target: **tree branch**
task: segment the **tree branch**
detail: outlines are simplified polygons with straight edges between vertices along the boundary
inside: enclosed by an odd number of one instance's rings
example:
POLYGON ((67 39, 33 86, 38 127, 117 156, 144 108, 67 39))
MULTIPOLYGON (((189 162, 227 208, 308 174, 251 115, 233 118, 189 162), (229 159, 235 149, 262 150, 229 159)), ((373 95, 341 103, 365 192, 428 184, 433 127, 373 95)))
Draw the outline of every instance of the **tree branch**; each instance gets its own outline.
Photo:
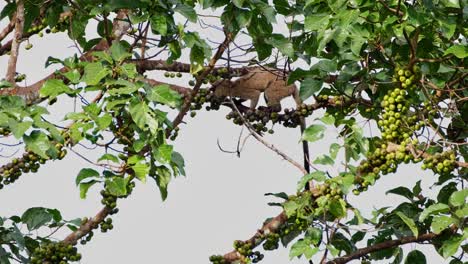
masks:
MULTIPOLYGON (((352 253, 342 257, 336 258, 325 263, 328 264, 343 264, 355 259, 358 259, 369 254, 380 250, 392 248, 401 245, 411 243, 416 243, 433 240, 442 234, 431 233, 427 233, 417 237, 411 236, 405 237, 395 240, 391 240, 378 243, 368 247, 359 249, 352 253)), ((451 233, 455 233, 457 229, 456 225, 450 228, 451 233)))
POLYGON ((13 84, 15 83, 15 78, 17 61, 18 57, 20 44, 21 44, 24 26, 25 15, 24 6, 24 0, 17 0, 17 6, 16 13, 13 20, 15 24, 15 31, 12 43, 11 50, 11 54, 9 58, 7 69, 6 78, 7 81, 13 84))
MULTIPOLYGON (((259 245, 263 242, 263 238, 262 238, 264 234, 273 233, 277 231, 287 220, 286 213, 283 211, 277 216, 267 222, 249 239, 243 242, 250 244, 252 249, 259 245)), ((240 259, 241 256, 240 253, 234 250, 222 256, 227 263, 232 263, 240 259)))
POLYGON ((0 41, 2 41, 8 34, 12 32, 15 26, 15 15, 12 20, 9 23, 0 33, 0 41))
MULTIPOLYGON (((223 42, 219 46, 216 53, 211 59, 208 65, 202 73, 196 79, 196 83, 191 93, 191 97, 195 96, 199 92, 200 88, 203 83, 203 81, 207 76, 214 68, 216 63, 222 55, 233 39, 233 34, 229 32, 225 32, 225 38, 223 42)), ((173 121, 172 123, 174 128, 178 126, 182 121, 184 117, 188 111, 191 103, 191 99, 187 98, 184 103, 179 113, 173 121)), ((169 135, 171 131, 167 131, 166 135, 169 135)))
POLYGON ((276 153, 284 159, 300 170, 304 175, 308 173, 308 172, 305 168, 288 156, 288 155, 277 148, 272 144, 269 143, 265 140, 257 133, 256 134, 255 129, 253 129, 251 124, 247 121, 234 103, 231 98, 231 104, 234 110, 235 110, 242 120, 244 124, 248 129, 255 139, 271 150, 276 153))
MULTIPOLYGON (((15 95, 23 97, 29 105, 34 104, 40 103, 43 99, 39 97, 39 91, 45 82, 49 79, 58 78, 62 78, 61 74, 56 74, 54 72, 41 80, 29 86, 16 86, 12 88, 0 90, 0 95, 15 95)), ((113 23, 113 39, 117 40, 121 39, 128 29, 130 25, 125 19, 127 15, 128 11, 126 10, 122 10, 118 12, 118 13, 113 23)), ((88 61, 92 59, 92 52, 96 51, 100 51, 107 50, 109 46, 106 39, 102 39, 95 47, 80 57, 80 60, 88 61)), ((64 67, 57 71, 60 72, 65 72, 68 68, 64 67)))

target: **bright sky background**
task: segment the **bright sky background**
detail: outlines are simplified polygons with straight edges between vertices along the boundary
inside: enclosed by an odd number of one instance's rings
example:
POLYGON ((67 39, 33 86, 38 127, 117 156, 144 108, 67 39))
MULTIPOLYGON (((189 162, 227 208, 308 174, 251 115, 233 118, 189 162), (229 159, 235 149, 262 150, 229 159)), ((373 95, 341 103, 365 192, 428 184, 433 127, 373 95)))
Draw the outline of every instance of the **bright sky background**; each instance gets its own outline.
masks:
MULTIPOLYGON (((265 193, 283 191, 290 194, 295 193, 297 182, 301 176, 298 170, 252 138, 248 140, 240 158, 220 151, 216 143, 218 138, 225 149, 235 149, 241 128, 226 120, 227 109, 223 108, 218 112, 200 111, 196 118, 185 117, 186 125, 182 125, 179 137, 174 144, 175 149, 185 157, 187 177, 178 178, 170 183, 168 201, 162 202, 157 187, 150 178, 146 184, 139 183, 130 198, 118 202, 120 213, 114 216, 114 230, 104 234, 97 230, 92 241, 78 250, 83 254, 82 264, 111 263, 115 264, 142 263, 208 263, 208 257, 213 254, 223 254, 232 250, 232 242, 237 239, 246 240, 258 229, 266 218, 275 216, 280 213, 279 207, 269 207, 267 203, 276 200, 264 196, 265 193)), ((65 160, 44 164, 37 174, 24 175, 16 182, 0 191, 0 216, 21 215, 28 207, 41 206, 59 209, 66 220, 93 215, 101 208, 99 191, 97 187, 91 189, 87 200, 81 200, 74 179, 82 166, 91 166, 70 151, 65 160)), ((420 170, 418 166, 402 165, 396 175, 386 175, 366 193, 358 197, 350 195, 350 201, 368 216, 373 207, 392 206, 404 200, 394 195, 385 195, 384 191, 400 185, 412 188, 418 180, 422 180, 423 190, 434 193, 428 186, 434 176, 420 170)), ((48 56, 64 58, 72 55, 77 51, 64 33, 46 35, 42 40, 34 37, 29 40, 35 47, 27 52, 22 45, 17 71, 27 74, 26 82, 30 84, 52 72, 53 68, 44 69, 44 64, 48 56)), ((265 135, 266 139, 298 161, 302 160, 302 155, 298 129, 275 127, 275 135, 265 135)), ((312 160, 317 156, 328 152, 329 145, 336 139, 337 130, 330 127, 324 140, 310 145, 312 160)), ((265 258, 262 263, 273 264, 296 263, 307 264, 305 259, 288 262, 288 250, 282 249, 272 252, 265 252, 265 258)), ((58 103, 50 108, 51 120, 60 120, 66 112, 74 110, 73 100, 61 97, 58 103)), ((427 257, 430 264, 446 263, 433 251, 431 246, 409 245, 405 249, 417 248, 430 253, 427 257)), ((191 29, 199 31, 202 36, 216 40, 223 39, 217 30, 201 29, 199 25, 190 25, 191 29)), ((76 150, 92 159, 99 157, 99 151, 88 151, 77 146, 76 150)), ((188 78, 167 80, 187 87, 188 78)), ((4 148, 2 154, 8 154, 18 150, 21 154, 22 148, 4 148)), ((163 73, 152 72, 150 76, 164 80, 163 73)), ((1 56, 0 65, 6 65, 8 56, 1 56)), ((0 77, 5 75, 6 67, 0 67, 0 77)), ((7 163, 8 159, 0 158, 0 165, 7 163)), ((59 236, 63 237, 69 231, 64 230, 59 236)), ((292 106, 293 101, 288 98, 287 105, 292 106)), ((93 30, 88 27, 88 38, 93 30)), ((336 172, 337 168, 330 168, 330 172, 336 172)), ((186 53, 181 61, 187 61, 186 53)), ((308 119, 309 124, 313 122, 313 117, 308 119)), ((285 27, 274 27, 278 30, 285 27)), ((0 9, 5 5, 2 1, 0 9)), ((201 11, 206 14, 213 12, 201 11)))

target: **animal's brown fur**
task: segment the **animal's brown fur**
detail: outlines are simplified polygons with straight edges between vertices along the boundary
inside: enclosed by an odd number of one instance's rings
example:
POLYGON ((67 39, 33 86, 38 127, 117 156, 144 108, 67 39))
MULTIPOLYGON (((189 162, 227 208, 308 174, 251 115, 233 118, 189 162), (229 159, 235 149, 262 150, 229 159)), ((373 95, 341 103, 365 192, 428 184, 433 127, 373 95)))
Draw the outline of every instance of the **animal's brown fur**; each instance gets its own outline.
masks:
POLYGON ((255 109, 258 103, 259 97, 263 91, 267 105, 267 106, 277 111, 281 110, 280 100, 292 95, 297 105, 300 105, 302 102, 299 96, 298 90, 295 84, 287 85, 286 81, 280 75, 282 73, 274 70, 260 68, 256 68, 234 81, 226 80, 222 80, 214 84, 215 90, 214 95, 217 97, 223 97, 228 96, 237 97, 246 100, 250 100, 250 108, 255 109))

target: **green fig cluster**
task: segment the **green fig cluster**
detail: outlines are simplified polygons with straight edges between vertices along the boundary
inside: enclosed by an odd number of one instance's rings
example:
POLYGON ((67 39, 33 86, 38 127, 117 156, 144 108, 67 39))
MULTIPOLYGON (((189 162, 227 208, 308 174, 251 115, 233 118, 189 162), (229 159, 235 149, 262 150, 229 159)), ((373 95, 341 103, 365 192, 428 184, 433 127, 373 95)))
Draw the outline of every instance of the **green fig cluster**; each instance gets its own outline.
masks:
POLYGON ((335 184, 330 184, 326 182, 322 184, 315 189, 312 194, 315 198, 322 196, 324 196, 329 199, 341 199, 343 195, 343 193, 340 187, 335 184))
POLYGON ((60 242, 48 242, 42 244, 34 250, 31 256, 31 263, 34 264, 50 263, 51 264, 66 264, 72 262, 81 261, 81 254, 77 252, 77 248, 71 245, 60 242))
MULTIPOLYGON (((117 196, 112 194, 107 188, 107 186, 105 186, 106 188, 102 190, 101 191, 100 193, 102 197, 101 202, 104 205, 112 210, 117 209, 117 200, 121 198, 127 198, 132 192, 136 184, 132 181, 131 181, 127 183, 126 188, 126 194, 124 195, 117 196)), ((116 211, 112 211, 111 214, 118 212, 116 211)))
POLYGON ((419 130, 423 125, 423 121, 418 121, 418 116, 410 111, 410 100, 408 99, 410 92, 413 92, 417 86, 416 84, 419 74, 417 66, 412 69, 413 70, 397 66, 393 80, 397 84, 396 88, 389 90, 382 100, 381 105, 383 108, 381 119, 378 121, 378 125, 382 132, 382 138, 387 141, 391 141, 395 143, 400 143, 408 139, 412 135, 413 131, 419 130))
POLYGON ((223 256, 221 255, 212 255, 209 257, 209 261, 213 264, 229 264, 229 262, 225 260, 223 256))
POLYGON ((442 175, 451 173, 457 166, 455 153, 451 150, 441 153, 437 153, 433 155, 431 155, 425 158, 423 163, 421 167, 423 168, 421 169, 430 169, 435 173, 441 174, 442 175))
MULTIPOLYGON (((11 162, 0 167, 0 190, 6 185, 13 183, 24 173, 37 172, 41 164, 45 164, 46 159, 41 157, 32 151, 28 151, 18 158, 14 158, 11 162)), ((63 148, 62 144, 59 143, 54 146, 58 154, 57 159, 63 159, 67 153, 67 150, 63 148)))
POLYGON ((15 77, 15 82, 21 82, 25 80, 26 78, 26 74, 17 74, 15 77))
POLYGON ((46 27, 46 19, 44 18, 42 19, 36 23, 34 23, 38 25, 32 25, 27 31, 28 34, 31 35, 39 33, 46 27))
POLYGON ((396 172, 399 164, 403 163, 407 164, 410 162, 419 162, 420 158, 415 158, 412 153, 405 147, 410 144, 417 144, 418 140, 412 140, 408 137, 399 145, 394 149, 388 149, 388 144, 384 142, 375 148, 371 153, 367 155, 366 159, 361 162, 357 170, 360 175, 355 179, 355 183, 358 185, 356 191, 353 191, 354 194, 358 194, 363 191, 366 191, 368 186, 374 184, 380 177, 380 175, 384 175, 396 172))
POLYGON ((261 261, 263 258, 265 256, 258 251, 253 251, 252 246, 250 242, 244 242, 239 240, 235 240, 233 244, 235 250, 241 255, 242 255, 241 260, 241 261, 245 261, 242 263, 248 263, 252 262, 253 263, 257 263, 261 261))
POLYGON ((264 238, 265 240, 263 244, 263 248, 266 250, 270 251, 275 250, 279 247, 280 235, 277 233, 269 233, 264 236, 264 238))
POLYGON ((165 72, 164 75, 164 77, 169 78, 176 78, 174 77, 180 78, 182 77, 182 73, 178 72, 177 73, 173 72, 165 72))
POLYGON ((80 241, 80 243, 81 245, 85 245, 92 240, 92 239, 94 235, 94 233, 95 232, 91 231, 87 233, 86 236, 83 237, 80 241))
POLYGON ((112 230, 113 229, 112 218, 108 217, 105 221, 101 222, 100 226, 101 230, 101 232, 105 233, 109 230, 112 230))

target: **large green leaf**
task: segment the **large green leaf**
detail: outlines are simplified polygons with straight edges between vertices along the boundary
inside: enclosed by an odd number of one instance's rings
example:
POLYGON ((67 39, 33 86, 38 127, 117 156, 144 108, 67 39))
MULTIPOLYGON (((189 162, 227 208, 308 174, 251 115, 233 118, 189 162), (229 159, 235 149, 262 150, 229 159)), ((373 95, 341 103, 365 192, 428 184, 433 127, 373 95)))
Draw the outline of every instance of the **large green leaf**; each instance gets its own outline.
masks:
POLYGON ((39 92, 41 97, 47 97, 50 99, 56 98, 58 96, 64 93, 70 94, 74 92, 71 88, 64 84, 62 80, 56 79, 50 79, 46 81, 42 87, 39 92))
POLYGON ((405 260, 405 264, 426 264, 426 258, 424 254, 420 251, 418 250, 414 250, 410 252, 409 252, 405 260))
POLYGON ((446 50, 444 54, 444 55, 451 54, 452 54, 461 59, 468 57, 468 46, 466 45, 454 45, 446 50))
POLYGON ((448 205, 440 203, 436 203, 438 204, 434 204, 424 209, 424 211, 420 214, 419 221, 423 221, 430 215, 441 213, 445 213, 449 211, 449 209, 450 209, 448 205))
POLYGON ((90 178, 95 178, 100 176, 99 172, 95 171, 94 169, 88 168, 85 168, 81 169, 77 176, 75 180, 76 185, 78 185, 84 180, 90 178))
POLYGON ((155 135, 159 127, 159 122, 154 116, 153 112, 146 103, 145 101, 133 100, 129 107, 129 111, 131 115, 133 120, 141 130, 148 131, 155 135))
POLYGON ((319 140, 323 138, 325 134, 326 127, 322 125, 315 124, 310 126, 304 131, 304 132, 302 136, 302 140, 305 140, 310 142, 314 142, 319 140))
POLYGON ((310 241, 308 241, 304 239, 301 239, 292 245, 290 251, 289 256, 291 260, 295 257, 299 257, 298 258, 303 255, 308 259, 309 259, 319 251, 319 249, 310 245, 310 241))
POLYGON ((300 89, 300 97, 303 101, 307 99, 313 95, 315 95, 321 90, 323 85, 323 81, 321 80, 317 80, 311 77, 307 77, 301 82, 300 89))
POLYGON ((39 228, 50 222, 53 218, 51 214, 48 211, 48 209, 41 207, 35 207, 29 209, 25 211, 21 217, 21 221, 27 225, 29 231, 34 230, 39 228))
POLYGON ((322 14, 315 14, 309 15, 305 17, 305 23, 304 21, 305 30, 313 31, 322 30, 326 27, 330 19, 330 14, 326 13, 322 14))
POLYGON ((92 63, 88 63, 84 68, 84 74, 82 78, 82 82, 83 81, 88 85, 92 86, 97 85, 99 84, 101 80, 111 73, 111 72, 108 68, 104 66, 99 62, 94 62, 92 63))
POLYGON ((438 234, 442 231, 444 230, 452 224, 455 223, 455 219, 449 216, 441 215, 443 216, 435 216, 432 221, 431 225, 431 229, 432 229, 434 233, 438 234))
POLYGON ((127 52, 127 50, 121 42, 114 42, 110 48, 110 53, 113 60, 119 63, 123 62, 126 59, 131 57, 131 53, 127 52))
POLYGON ((419 231, 418 233, 418 229, 413 219, 412 219, 407 216, 402 212, 396 212, 396 213, 402 220, 410 229, 415 237, 418 237, 419 231))
POLYGON ((151 26, 153 30, 159 32, 162 36, 166 36, 168 28, 167 27, 167 21, 166 16, 162 15, 155 15, 151 17, 151 26))
POLYGON ((468 196, 468 189, 462 189, 464 190, 453 192, 449 199, 449 203, 450 205, 455 207, 464 205, 465 203, 466 205, 466 200, 468 196))
POLYGON ((180 94, 170 88, 169 85, 159 85, 149 89, 147 89, 148 97, 149 101, 153 101, 170 106, 171 107, 178 107, 181 103, 181 98, 180 94))
POLYGON ((109 192, 113 195, 116 196, 122 196, 127 194, 127 190, 126 186, 127 182, 123 177, 114 177, 110 179, 107 179, 106 182, 106 187, 109 192))
POLYGON ((48 157, 46 153, 52 146, 47 136, 47 135, 40 131, 34 130, 28 137, 27 135, 23 136, 24 142, 26 143, 26 147, 27 149, 32 151, 37 154, 43 158, 47 159, 48 157))
POLYGON ((291 41, 284 37, 283 35, 279 34, 272 34, 270 38, 264 41, 269 44, 276 48, 283 54, 289 57, 293 57, 294 55, 294 49, 292 44, 291 41))

